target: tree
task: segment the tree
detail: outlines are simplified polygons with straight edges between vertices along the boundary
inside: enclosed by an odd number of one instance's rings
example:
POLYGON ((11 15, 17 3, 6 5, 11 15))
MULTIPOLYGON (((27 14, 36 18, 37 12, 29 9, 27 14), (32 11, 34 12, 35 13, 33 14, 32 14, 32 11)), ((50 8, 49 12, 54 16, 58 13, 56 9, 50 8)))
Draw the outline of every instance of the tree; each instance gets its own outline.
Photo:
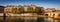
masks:
POLYGON ((32 7, 28 7, 27 10, 27 12, 32 13, 34 12, 34 9, 32 7))
POLYGON ((12 8, 11 12, 17 14, 15 13, 19 14, 24 12, 24 8, 22 7, 20 8, 12 8))
POLYGON ((35 9, 35 13, 41 13, 42 12, 40 7, 36 7, 35 9))
POLYGON ((11 13, 17 13, 17 8, 12 8, 11 13))
POLYGON ((20 13, 24 13, 24 8, 22 7, 18 9, 20 13))

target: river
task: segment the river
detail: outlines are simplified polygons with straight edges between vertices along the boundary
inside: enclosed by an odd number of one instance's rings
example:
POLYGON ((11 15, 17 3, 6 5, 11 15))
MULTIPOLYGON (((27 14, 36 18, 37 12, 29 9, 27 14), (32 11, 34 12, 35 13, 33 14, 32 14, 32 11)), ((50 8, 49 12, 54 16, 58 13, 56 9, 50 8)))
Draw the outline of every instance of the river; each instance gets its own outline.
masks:
POLYGON ((7 17, 3 18, 5 17, 0 17, 0 22, 60 22, 60 20, 56 20, 52 18, 48 18, 38 17, 7 17))

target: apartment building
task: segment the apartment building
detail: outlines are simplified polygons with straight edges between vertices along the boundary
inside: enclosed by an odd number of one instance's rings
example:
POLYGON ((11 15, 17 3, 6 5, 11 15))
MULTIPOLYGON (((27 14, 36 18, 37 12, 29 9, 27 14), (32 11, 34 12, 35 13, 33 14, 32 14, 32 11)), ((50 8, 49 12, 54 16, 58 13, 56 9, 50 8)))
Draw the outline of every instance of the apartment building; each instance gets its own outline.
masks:
POLYGON ((4 6, 0 6, 0 13, 3 13, 4 11, 5 6, 4 8, 4 6))

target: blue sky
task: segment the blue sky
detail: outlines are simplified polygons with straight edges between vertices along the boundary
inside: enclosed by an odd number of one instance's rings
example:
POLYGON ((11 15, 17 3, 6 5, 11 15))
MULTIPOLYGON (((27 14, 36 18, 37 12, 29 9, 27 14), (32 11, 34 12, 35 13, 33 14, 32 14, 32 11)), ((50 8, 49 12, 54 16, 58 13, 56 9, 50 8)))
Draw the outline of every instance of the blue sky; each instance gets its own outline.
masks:
POLYGON ((0 5, 9 5, 10 4, 15 5, 19 5, 30 4, 35 4, 39 6, 41 6, 45 8, 53 8, 60 9, 60 0, 0 0, 0 5))

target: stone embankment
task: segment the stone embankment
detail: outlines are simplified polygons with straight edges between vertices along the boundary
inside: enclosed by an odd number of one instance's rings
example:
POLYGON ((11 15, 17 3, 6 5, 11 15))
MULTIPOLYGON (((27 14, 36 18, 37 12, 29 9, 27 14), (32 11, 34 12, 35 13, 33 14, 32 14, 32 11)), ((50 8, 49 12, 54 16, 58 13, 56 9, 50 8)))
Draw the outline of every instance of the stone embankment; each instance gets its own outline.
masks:
MULTIPOLYGON (((6 16, 10 17, 13 16, 18 16, 23 17, 21 16, 28 17, 45 17, 43 15, 39 15, 35 13, 26 13, 18 14, 6 13, 6 16)), ((0 13, 0 16, 3 16, 3 13, 0 13)))
MULTIPOLYGON (((21 16, 28 17, 47 17, 49 16, 39 15, 35 13, 26 13, 18 14, 6 13, 6 16, 10 17, 13 16, 18 16, 23 17, 21 16)), ((0 13, 0 16, 3 16, 3 13, 0 13)))
POLYGON ((3 13, 0 13, 0 16, 3 16, 3 13))
MULTIPOLYGON (((26 13, 18 14, 6 13, 6 16, 11 17, 11 16, 15 16, 18 17, 16 16, 23 17, 21 16, 28 17, 51 17, 49 16, 39 15, 35 13, 26 13)), ((3 13, 0 13, 0 16, 3 16, 3 13)), ((52 17, 55 18, 60 18, 60 17, 52 17)))
POLYGON ((16 14, 9 13, 5 15, 8 16, 35 16, 33 15, 37 16, 37 14, 35 13, 28 13, 16 14))

